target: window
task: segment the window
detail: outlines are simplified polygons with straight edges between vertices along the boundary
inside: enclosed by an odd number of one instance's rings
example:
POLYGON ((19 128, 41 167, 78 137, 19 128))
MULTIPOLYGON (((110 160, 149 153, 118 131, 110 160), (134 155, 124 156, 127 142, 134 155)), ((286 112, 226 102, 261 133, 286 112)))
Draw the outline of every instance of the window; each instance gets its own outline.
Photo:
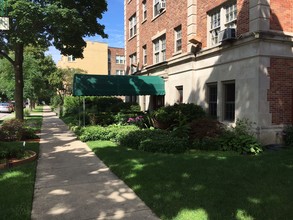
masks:
POLYGON ((153 111, 154 110, 155 110, 163 106, 164 106, 165 99, 163 98, 166 96, 152 96, 153 111))
POLYGON ((116 70, 116 75, 124 75, 124 70, 116 70))
POLYGON ((130 38, 136 35, 137 29, 137 25, 136 14, 134 14, 129 20, 129 36, 130 38))
POLYGON ((217 117, 217 85, 215 84, 211 85, 208 85, 208 111, 209 115, 213 117, 217 117))
POLYGON ((142 14, 143 16, 143 21, 147 19, 147 7, 146 0, 144 0, 142 3, 142 12, 143 10, 142 14))
POLYGON ((166 38, 164 34, 163 36, 162 36, 158 38, 153 41, 154 53, 154 59, 155 63, 157 63, 161 62, 166 61, 166 38))
POLYGON ((137 57, 135 52, 134 54, 133 54, 129 56, 130 60, 130 70, 131 74, 135 73, 137 70, 137 57))
POLYGON ((183 86, 176 86, 177 92, 177 98, 176 102, 179 103, 183 103, 183 86))
POLYGON ((218 36, 220 29, 220 11, 215 12, 212 16, 211 14, 211 25, 210 29, 211 39, 211 44, 214 45, 218 43, 218 36))
POLYGON ((235 119, 235 84, 234 82, 230 83, 232 82, 228 83, 224 83, 224 120, 230 121, 234 121, 235 119))
POLYGON ((72 62, 75 61, 75 57, 72 55, 71 55, 67 57, 68 61, 68 62, 72 62))
POLYGON ((219 8, 217 8, 210 13, 209 14, 209 34, 210 44, 211 46, 216 45, 219 43, 218 36, 220 31, 221 31, 227 28, 236 28, 237 14, 237 5, 235 1, 234 3, 227 5, 227 4, 219 8))
POLYGON ((116 64, 124 64, 125 62, 125 57, 120 55, 117 55, 116 58, 116 64))
POLYGON ((147 63, 147 47, 145 44, 143 47, 143 64, 146 65, 147 63))
POLYGON ((182 50, 182 30, 181 25, 176 28, 175 29, 175 52, 178 52, 182 50))
POLYGON ((225 10, 226 12, 226 22, 225 26, 230 28, 234 28, 236 27, 237 11, 237 6, 236 4, 232 4, 232 5, 227 6, 225 10))
POLYGON ((166 7, 166 0, 153 0, 154 2, 153 6, 154 12, 154 17, 155 17, 162 13, 166 7))

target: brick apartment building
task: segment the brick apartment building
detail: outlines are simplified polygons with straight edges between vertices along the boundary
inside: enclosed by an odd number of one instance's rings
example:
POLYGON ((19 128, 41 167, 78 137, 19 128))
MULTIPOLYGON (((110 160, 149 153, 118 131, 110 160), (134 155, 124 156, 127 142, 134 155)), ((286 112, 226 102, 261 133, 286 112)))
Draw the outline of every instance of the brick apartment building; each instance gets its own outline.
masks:
POLYGON ((199 104, 205 108, 210 115, 215 116, 221 121, 228 124, 233 124, 237 118, 247 118, 256 123, 257 134, 264 143, 279 143, 282 129, 285 124, 293 124, 293 1, 289 0, 169 0, 125 0, 125 26, 126 74, 141 75, 154 75, 163 77, 165 81, 166 96, 145 96, 136 98, 144 110, 153 109, 161 105, 171 105, 178 102, 199 104))
POLYGON ((76 59, 71 56, 62 56, 60 61, 58 61, 57 66, 60 68, 74 68, 83 70, 88 74, 111 75, 124 75, 125 71, 125 57, 124 52, 125 54, 124 48, 109 47, 106 43, 87 41, 87 45, 85 49, 83 54, 84 58, 82 59, 76 59))
POLYGON ((125 73, 125 52, 124 48, 109 47, 108 50, 108 74, 111 75, 124 75, 125 73))

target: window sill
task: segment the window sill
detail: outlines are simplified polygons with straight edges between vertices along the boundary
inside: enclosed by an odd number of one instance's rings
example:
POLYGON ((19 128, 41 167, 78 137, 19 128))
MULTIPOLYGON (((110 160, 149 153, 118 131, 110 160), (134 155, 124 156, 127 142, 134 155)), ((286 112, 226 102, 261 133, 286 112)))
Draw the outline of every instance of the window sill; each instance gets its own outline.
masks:
POLYGON ((182 54, 182 50, 172 53, 172 56, 176 56, 182 54))
POLYGON ((142 24, 146 23, 147 19, 145 19, 140 23, 142 24))
POLYGON ((166 12, 166 10, 165 8, 162 12, 154 17, 153 18, 151 21, 153 22, 154 21, 166 12))
POLYGON ((136 37, 138 35, 136 34, 134 35, 127 40, 129 41, 136 37))

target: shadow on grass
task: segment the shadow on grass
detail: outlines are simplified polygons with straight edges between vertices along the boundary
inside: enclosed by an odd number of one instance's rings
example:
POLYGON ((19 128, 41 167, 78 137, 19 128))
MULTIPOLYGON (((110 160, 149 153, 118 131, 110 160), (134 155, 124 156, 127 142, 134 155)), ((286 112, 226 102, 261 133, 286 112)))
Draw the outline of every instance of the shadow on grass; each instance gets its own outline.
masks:
POLYGON ((293 150, 289 149, 271 153, 265 153, 259 156, 242 156, 226 152, 203 152, 177 155, 155 154, 126 149, 109 142, 88 142, 89 145, 100 159, 118 176, 125 181, 152 210, 162 219, 293 219, 292 206, 293 190, 292 186, 293 180, 293 150))
MULTIPOLYGON (((34 187, 35 175, 37 161, 33 161, 26 164, 15 167, 11 169, 1 170, 0 177, 0 213, 1 219, 30 219, 32 203, 34 187)), ((38 153, 39 151, 39 143, 27 143, 26 148, 34 151, 38 153)))

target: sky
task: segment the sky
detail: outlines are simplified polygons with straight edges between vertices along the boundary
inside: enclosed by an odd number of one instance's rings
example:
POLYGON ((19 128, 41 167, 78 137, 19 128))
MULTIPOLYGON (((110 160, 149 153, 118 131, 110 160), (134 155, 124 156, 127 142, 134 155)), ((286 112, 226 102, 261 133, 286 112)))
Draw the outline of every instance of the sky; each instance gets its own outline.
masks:
MULTIPOLYGON (((101 42, 106 43, 111 47, 118 47, 123 48, 124 46, 124 0, 107 0, 108 6, 108 10, 103 14, 103 18, 99 21, 99 23, 105 26, 105 33, 108 34, 108 38, 104 39, 99 36, 90 37, 86 37, 85 40, 101 42)), ((50 47, 48 52, 45 54, 48 54, 52 56, 53 60, 54 60, 56 64, 61 57, 60 52, 53 47, 50 47)))

